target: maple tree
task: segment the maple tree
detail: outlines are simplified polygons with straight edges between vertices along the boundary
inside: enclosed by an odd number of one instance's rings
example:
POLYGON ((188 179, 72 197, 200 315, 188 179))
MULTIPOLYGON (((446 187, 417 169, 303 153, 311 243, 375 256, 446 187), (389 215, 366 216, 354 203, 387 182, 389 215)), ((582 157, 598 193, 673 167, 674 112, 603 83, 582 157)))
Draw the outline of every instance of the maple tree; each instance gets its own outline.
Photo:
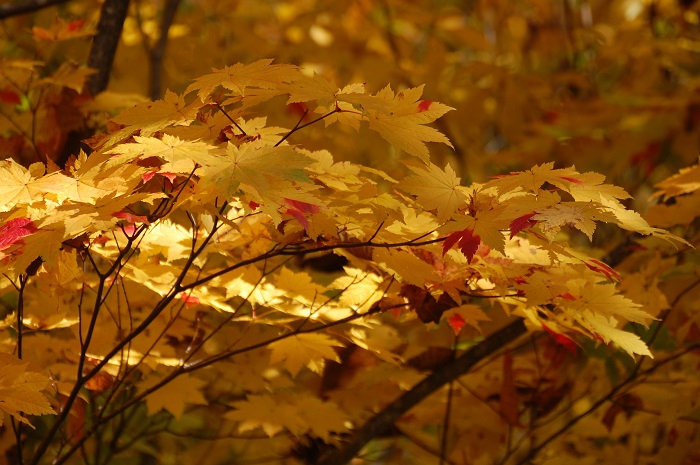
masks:
POLYGON ((273 2, 256 8, 249 2, 140 2, 87 0, 19 3, 0 6, 6 33, 0 80, 0 255, 2 318, 0 345, 0 445, 9 463, 197 462, 339 464, 361 459, 385 463, 569 463, 575 460, 692 463, 698 459, 698 254, 700 175, 696 94, 697 12, 682 3, 592 2, 474 2, 470 7, 418 2, 273 2), (211 60, 177 59, 204 40, 232 46, 207 48, 211 60), (617 63, 630 46, 641 60, 617 63), (137 55, 150 66, 133 70, 137 55), (231 29, 243 39, 232 45, 231 29))

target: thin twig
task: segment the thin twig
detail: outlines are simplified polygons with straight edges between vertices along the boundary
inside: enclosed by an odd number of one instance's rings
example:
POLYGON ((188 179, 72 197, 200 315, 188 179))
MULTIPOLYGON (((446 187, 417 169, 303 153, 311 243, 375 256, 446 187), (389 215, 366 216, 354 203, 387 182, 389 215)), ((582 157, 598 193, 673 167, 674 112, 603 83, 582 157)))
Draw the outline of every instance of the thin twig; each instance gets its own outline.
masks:
POLYGON ((294 128, 290 131, 279 141, 273 146, 276 147, 283 143, 286 139, 299 130, 316 123, 332 115, 332 114, 342 112, 342 111, 337 105, 335 109, 321 116, 320 117, 305 124, 301 125, 300 124, 303 120, 304 116, 306 116, 307 112, 304 113, 297 123, 294 128))
POLYGON ((225 110, 220 104, 219 102, 215 102, 215 103, 218 108, 234 126, 240 131, 243 136, 247 136, 247 134, 236 122, 225 110))

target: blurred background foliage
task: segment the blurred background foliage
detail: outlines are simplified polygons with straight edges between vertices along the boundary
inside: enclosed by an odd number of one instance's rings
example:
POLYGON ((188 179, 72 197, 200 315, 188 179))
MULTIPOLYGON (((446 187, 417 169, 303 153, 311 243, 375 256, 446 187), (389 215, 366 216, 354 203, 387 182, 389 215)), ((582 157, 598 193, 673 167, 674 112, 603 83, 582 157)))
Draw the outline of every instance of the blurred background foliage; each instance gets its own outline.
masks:
MULTIPOLYGON (((132 0, 108 90, 161 98, 166 88, 181 93, 193 78, 226 65, 269 57, 280 63, 293 63, 332 79, 341 87, 351 82, 366 82, 373 93, 387 82, 398 88, 425 84, 425 97, 457 107, 438 124, 453 142, 456 149, 433 147, 436 164, 451 163, 466 182, 486 180, 488 176, 551 161, 605 173, 609 181, 623 185, 636 199, 647 199, 651 185, 696 160, 699 134, 700 6, 691 1, 605 0, 483 0, 479 1, 421 0, 305 0, 283 1, 239 0, 132 0), (162 33, 163 14, 173 3, 176 8, 161 65, 153 65, 153 52, 162 33), (151 75, 162 66, 161 80, 152 85, 151 75)), ((3 20, 1 49, 4 57, 33 57, 48 61, 44 73, 68 59, 83 64, 89 48, 89 35, 56 42, 37 40, 32 27, 52 28, 57 20, 86 19, 85 31, 94 26, 99 16, 99 1, 75 0, 36 13, 3 20)), ((392 149, 369 134, 334 129, 330 136, 323 127, 304 132, 312 147, 314 139, 335 138, 336 156, 396 171, 392 149)), ((293 124, 296 110, 277 105, 280 120, 293 124)))

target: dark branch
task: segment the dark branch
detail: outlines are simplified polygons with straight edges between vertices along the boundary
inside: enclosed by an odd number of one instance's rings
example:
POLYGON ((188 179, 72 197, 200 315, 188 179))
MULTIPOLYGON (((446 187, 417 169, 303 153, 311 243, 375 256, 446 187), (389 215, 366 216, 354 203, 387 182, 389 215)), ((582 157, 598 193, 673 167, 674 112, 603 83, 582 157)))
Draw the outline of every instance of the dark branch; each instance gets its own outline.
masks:
POLYGON ((168 40, 168 33, 171 27, 181 0, 166 0, 161 20, 160 27, 159 38, 153 46, 148 48, 149 57, 151 62, 150 65, 150 87, 149 92, 151 99, 156 100, 161 98, 162 75, 163 61, 168 40))
POLYGON ((108 83, 113 61, 120 38, 123 26, 128 10, 129 0, 106 0, 102 8, 96 34, 93 41, 88 60, 88 66, 98 71, 90 77, 87 87, 88 92, 94 96, 106 89, 108 83))
POLYGON ((526 332, 526 328, 523 320, 518 319, 488 337, 483 341, 454 360, 437 369, 410 390, 382 410, 356 431, 349 441, 339 449, 332 449, 319 458, 313 465, 343 465, 351 461, 365 445, 388 429, 408 411, 428 396, 446 384, 465 374, 476 364, 485 358, 513 341, 526 332))
POLYGON ((33 12, 58 4, 65 3, 70 0, 19 0, 11 3, 0 5, 0 19, 4 19, 10 17, 33 12))

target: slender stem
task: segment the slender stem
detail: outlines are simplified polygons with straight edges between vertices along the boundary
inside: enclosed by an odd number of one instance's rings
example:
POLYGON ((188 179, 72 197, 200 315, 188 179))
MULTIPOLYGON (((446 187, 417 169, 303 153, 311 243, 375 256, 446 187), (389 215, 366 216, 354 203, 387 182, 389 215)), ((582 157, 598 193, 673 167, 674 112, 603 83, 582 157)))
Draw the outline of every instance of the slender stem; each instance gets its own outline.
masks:
POLYGON ((215 103, 218 108, 234 126, 240 131, 243 136, 246 136, 247 134, 236 122, 226 111, 220 104, 219 102, 215 102, 215 103))
POLYGON ((300 124, 303 120, 303 119, 307 112, 305 112, 297 123, 298 124, 279 141, 275 144, 275 148, 276 147, 283 143, 286 139, 299 130, 316 123, 332 115, 332 114, 341 112, 340 108, 336 106, 336 108, 330 112, 323 115, 316 119, 305 124, 301 125, 300 124))

